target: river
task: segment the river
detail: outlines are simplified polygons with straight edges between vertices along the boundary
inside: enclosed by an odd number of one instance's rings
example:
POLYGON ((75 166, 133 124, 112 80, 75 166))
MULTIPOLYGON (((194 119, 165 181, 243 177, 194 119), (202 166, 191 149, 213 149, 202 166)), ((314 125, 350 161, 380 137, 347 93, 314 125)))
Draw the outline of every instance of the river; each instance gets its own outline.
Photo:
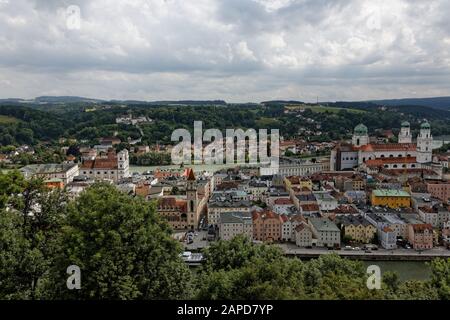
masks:
POLYGON ((411 261, 362 261, 367 266, 372 265, 376 265, 380 267, 382 274, 387 271, 397 272, 401 281, 414 280, 429 280, 431 273, 430 267, 425 262, 411 261))

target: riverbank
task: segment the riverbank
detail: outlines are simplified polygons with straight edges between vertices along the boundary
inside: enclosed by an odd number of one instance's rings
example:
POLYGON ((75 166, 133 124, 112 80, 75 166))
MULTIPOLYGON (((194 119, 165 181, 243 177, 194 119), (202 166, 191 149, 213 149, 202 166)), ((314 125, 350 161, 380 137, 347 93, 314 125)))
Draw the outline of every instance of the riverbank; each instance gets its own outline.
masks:
POLYGON ((324 254, 329 254, 334 253, 346 258, 365 261, 430 261, 436 258, 450 258, 450 251, 442 247, 437 247, 430 250, 422 251, 416 251, 412 249, 401 249, 389 250, 381 249, 368 252, 361 250, 354 251, 340 250, 328 250, 324 248, 313 248, 309 249, 303 248, 299 248, 292 244, 278 244, 287 256, 294 256, 305 259, 316 258, 324 254))

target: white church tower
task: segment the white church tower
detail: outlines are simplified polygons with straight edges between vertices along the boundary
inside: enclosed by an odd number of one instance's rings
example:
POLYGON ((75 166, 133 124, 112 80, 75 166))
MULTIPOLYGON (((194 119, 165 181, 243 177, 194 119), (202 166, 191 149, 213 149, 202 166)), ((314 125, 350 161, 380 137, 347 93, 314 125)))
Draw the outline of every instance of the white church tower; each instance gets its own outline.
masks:
POLYGON ((432 145, 433 139, 431 133, 431 127, 429 123, 428 122, 424 122, 421 126, 420 132, 418 137, 417 140, 417 162, 420 163, 428 163, 432 162, 432 145))
POLYGON ((399 134, 398 141, 400 143, 404 144, 408 143, 412 143, 412 139, 410 127, 410 123, 406 121, 401 124, 401 130, 399 134))
POLYGON ((358 147, 364 146, 368 144, 369 144, 369 140, 368 129, 365 125, 361 124, 359 124, 359 125, 355 127, 353 136, 352 141, 353 146, 358 147))
POLYGON ((127 149, 124 149, 117 154, 118 177, 118 180, 122 180, 121 179, 130 177, 129 164, 129 154, 127 149))

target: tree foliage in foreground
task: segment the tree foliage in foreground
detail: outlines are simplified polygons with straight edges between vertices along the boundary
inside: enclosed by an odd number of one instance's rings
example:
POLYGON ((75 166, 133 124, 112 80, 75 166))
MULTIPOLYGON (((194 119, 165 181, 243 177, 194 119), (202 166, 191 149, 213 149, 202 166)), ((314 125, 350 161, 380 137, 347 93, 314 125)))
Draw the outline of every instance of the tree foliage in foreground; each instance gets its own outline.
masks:
POLYGON ((15 178, 15 173, 0 174, 0 187, 10 183, 8 190, 2 189, 0 195, 3 204, 0 210, 0 299, 174 299, 190 297, 190 271, 179 256, 181 249, 176 241, 171 238, 171 231, 168 225, 157 216, 154 206, 139 198, 133 198, 119 192, 114 186, 99 184, 88 189, 74 201, 69 200, 64 191, 51 191, 44 188, 41 182, 36 180, 26 181, 15 178), (79 265, 82 275, 82 289, 71 291, 66 288, 67 266, 79 265))
POLYGON ((362 262, 345 259, 335 254, 326 254, 317 259, 302 261, 298 259, 284 257, 280 249, 276 247, 264 245, 255 245, 243 237, 237 237, 230 241, 220 241, 212 245, 206 252, 207 262, 203 267, 198 279, 196 297, 202 299, 243 299, 247 300, 276 299, 350 300, 384 299, 389 300, 448 300, 450 296, 450 259, 435 259, 430 264, 432 275, 430 281, 400 281, 398 274, 391 272, 384 272, 380 290, 368 290, 367 285, 367 278, 366 269, 362 262))
POLYGON ((205 251, 206 263, 193 273, 179 257, 181 249, 178 243, 171 238, 171 231, 167 223, 160 219, 151 203, 120 193, 113 185, 97 184, 87 189, 76 200, 70 200, 64 191, 53 191, 45 189, 39 180, 25 181, 16 171, 0 175, 0 299, 193 299, 336 299, 341 300, 364 299, 387 299, 448 300, 450 296, 450 259, 436 259, 430 263, 431 277, 429 281, 411 281, 401 282, 397 274, 389 272, 384 273, 381 290, 368 290, 367 285, 367 275, 363 263, 342 258, 331 253, 308 261, 285 257, 279 247, 266 245, 256 245, 242 236, 229 241, 218 241, 205 251), (67 290, 67 266, 76 265, 81 268, 81 290, 67 290))
POLYGON ((168 225, 160 219, 152 205, 140 198, 133 198, 121 193, 111 186, 104 184, 99 184, 89 189, 68 206, 67 221, 62 231, 61 242, 61 250, 58 255, 52 273, 59 297, 74 299, 173 299, 182 298, 189 294, 190 271, 179 256, 181 248, 171 237, 171 231, 168 225), (70 265, 78 265, 82 271, 82 289, 78 291, 68 291, 63 280, 67 279, 66 268, 70 265))

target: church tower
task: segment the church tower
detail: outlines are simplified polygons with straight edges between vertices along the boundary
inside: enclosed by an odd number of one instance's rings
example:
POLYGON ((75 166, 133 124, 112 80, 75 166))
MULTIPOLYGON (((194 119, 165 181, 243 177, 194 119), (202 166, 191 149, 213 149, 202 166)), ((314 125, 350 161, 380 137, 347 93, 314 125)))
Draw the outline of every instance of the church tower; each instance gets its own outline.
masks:
POLYGON ((422 123, 419 135, 417 139, 417 162, 420 163, 428 163, 432 162, 432 145, 433 139, 431 133, 431 127, 429 123, 427 122, 423 122, 425 123, 422 123))
POLYGON ((398 141, 400 143, 412 143, 412 139, 410 127, 410 123, 406 121, 401 124, 401 130, 399 134, 398 141))
POLYGON ((190 168, 186 170, 186 188, 187 210, 187 214, 189 227, 192 229, 196 228, 198 225, 197 206, 198 208, 197 189, 197 184, 195 175, 193 169, 190 168))
POLYGON ((364 146, 368 144, 369 144, 368 128, 364 125, 363 124, 359 124, 359 125, 355 127, 353 136, 352 141, 353 146, 358 147, 364 146))
POLYGON ((130 177, 129 164, 129 154, 127 149, 124 149, 117 154, 117 158, 118 176, 118 180, 122 180, 121 179, 130 177))

